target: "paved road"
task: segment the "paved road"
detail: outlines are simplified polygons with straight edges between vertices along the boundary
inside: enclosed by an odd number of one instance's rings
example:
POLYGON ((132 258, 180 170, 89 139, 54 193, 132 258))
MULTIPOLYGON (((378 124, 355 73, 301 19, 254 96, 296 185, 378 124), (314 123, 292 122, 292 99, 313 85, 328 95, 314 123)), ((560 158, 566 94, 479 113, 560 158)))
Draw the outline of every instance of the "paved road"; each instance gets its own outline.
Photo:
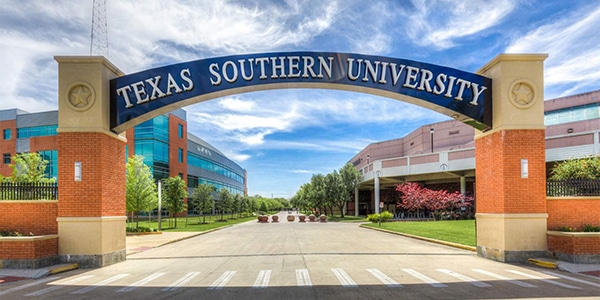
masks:
POLYGON ((181 299, 441 299, 543 299, 598 299, 600 295, 600 281, 594 278, 524 265, 505 264, 479 258, 472 252, 360 228, 357 224, 337 223, 289 223, 285 220, 279 223, 261 224, 254 222, 243 223, 211 233, 128 256, 127 261, 104 268, 91 270, 78 270, 35 280, 26 280, 0 286, 0 299, 181 299))

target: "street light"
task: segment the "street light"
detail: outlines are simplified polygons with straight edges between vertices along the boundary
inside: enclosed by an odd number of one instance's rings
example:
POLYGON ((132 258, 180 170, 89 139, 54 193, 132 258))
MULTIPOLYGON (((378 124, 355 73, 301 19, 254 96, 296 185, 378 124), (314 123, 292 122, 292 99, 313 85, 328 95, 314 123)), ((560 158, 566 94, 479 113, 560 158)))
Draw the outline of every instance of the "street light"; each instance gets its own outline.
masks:
POLYGON ((431 142, 431 153, 433 153, 433 142, 434 128, 430 128, 431 142))

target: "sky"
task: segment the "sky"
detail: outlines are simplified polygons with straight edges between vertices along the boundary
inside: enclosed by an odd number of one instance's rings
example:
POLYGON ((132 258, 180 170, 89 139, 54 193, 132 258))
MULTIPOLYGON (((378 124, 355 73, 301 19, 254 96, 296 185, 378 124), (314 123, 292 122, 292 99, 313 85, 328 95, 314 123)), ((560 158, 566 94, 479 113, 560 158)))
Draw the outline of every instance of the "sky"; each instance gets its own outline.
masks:
MULTIPOLYGON (((475 72, 500 53, 545 53, 549 55, 545 62, 545 99, 551 99, 600 89, 600 1, 586 0, 502 0, 486 1, 428 0, 372 1, 346 0, 162 1, 106 0, 108 59, 126 74, 178 63, 228 55, 288 51, 319 51, 367 54, 413 60, 475 72)), ((326 174, 339 169, 368 144, 402 137, 423 125, 448 120, 447 116, 407 103, 367 94, 317 89, 284 89, 233 95, 187 106, 188 131, 204 139, 247 170, 249 195, 291 198, 303 183, 309 182, 312 174, 326 174)), ((0 0, 0 109, 18 108, 30 112, 57 110, 57 65, 53 56, 90 55, 92 14, 92 0, 66 1, 0 0)))

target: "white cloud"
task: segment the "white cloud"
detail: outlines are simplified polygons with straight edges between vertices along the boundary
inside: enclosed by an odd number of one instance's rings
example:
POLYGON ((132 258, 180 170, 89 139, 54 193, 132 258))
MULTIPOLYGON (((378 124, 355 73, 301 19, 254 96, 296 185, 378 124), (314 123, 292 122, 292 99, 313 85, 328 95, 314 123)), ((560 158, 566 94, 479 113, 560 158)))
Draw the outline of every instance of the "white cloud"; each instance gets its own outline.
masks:
POLYGON ((516 7, 512 0, 484 1, 463 1, 445 0, 441 1, 435 0, 424 1, 420 0, 413 0, 412 3, 415 9, 404 11, 408 20, 406 28, 406 33, 414 43, 423 46, 432 46, 442 49, 453 47, 456 39, 477 34, 498 24, 516 7))
POLYGON ((561 19, 555 19, 550 23, 539 27, 514 40, 506 50, 510 53, 546 53, 550 55, 545 62, 545 82, 546 86, 559 85, 571 85, 560 95, 551 95, 556 96, 572 95, 581 88, 594 83, 600 80, 600 35, 597 34, 600 27, 600 7, 590 6, 563 16, 561 19))

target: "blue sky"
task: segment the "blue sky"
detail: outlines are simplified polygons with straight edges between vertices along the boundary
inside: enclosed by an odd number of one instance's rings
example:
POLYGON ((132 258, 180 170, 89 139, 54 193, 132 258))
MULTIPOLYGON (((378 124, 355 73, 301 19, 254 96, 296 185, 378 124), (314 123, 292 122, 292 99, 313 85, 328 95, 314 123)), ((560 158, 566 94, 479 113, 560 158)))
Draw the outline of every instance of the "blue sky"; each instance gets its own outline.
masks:
MULTIPOLYGON (((310 1, 293 0, 251 1, 143 1, 107 0, 109 60, 125 73, 133 73, 155 67, 205 58, 237 54, 282 51, 322 51, 370 54, 420 61, 474 72, 500 53, 548 53, 545 63, 545 98, 549 99, 600 89, 600 1, 564 0, 426 1, 357 1, 350 0, 310 1)), ((248 93, 217 99, 187 107, 189 130, 218 148, 248 171, 250 194, 289 198, 315 173, 328 173, 339 168, 370 143, 402 137, 422 125, 447 120, 446 116, 403 102, 364 94, 326 90, 282 90, 248 93)), ((92 1, 45 1, 1 0, 0 6, 0 109, 18 108, 33 112, 57 109, 57 65, 54 55, 89 55, 92 12, 92 1)))

